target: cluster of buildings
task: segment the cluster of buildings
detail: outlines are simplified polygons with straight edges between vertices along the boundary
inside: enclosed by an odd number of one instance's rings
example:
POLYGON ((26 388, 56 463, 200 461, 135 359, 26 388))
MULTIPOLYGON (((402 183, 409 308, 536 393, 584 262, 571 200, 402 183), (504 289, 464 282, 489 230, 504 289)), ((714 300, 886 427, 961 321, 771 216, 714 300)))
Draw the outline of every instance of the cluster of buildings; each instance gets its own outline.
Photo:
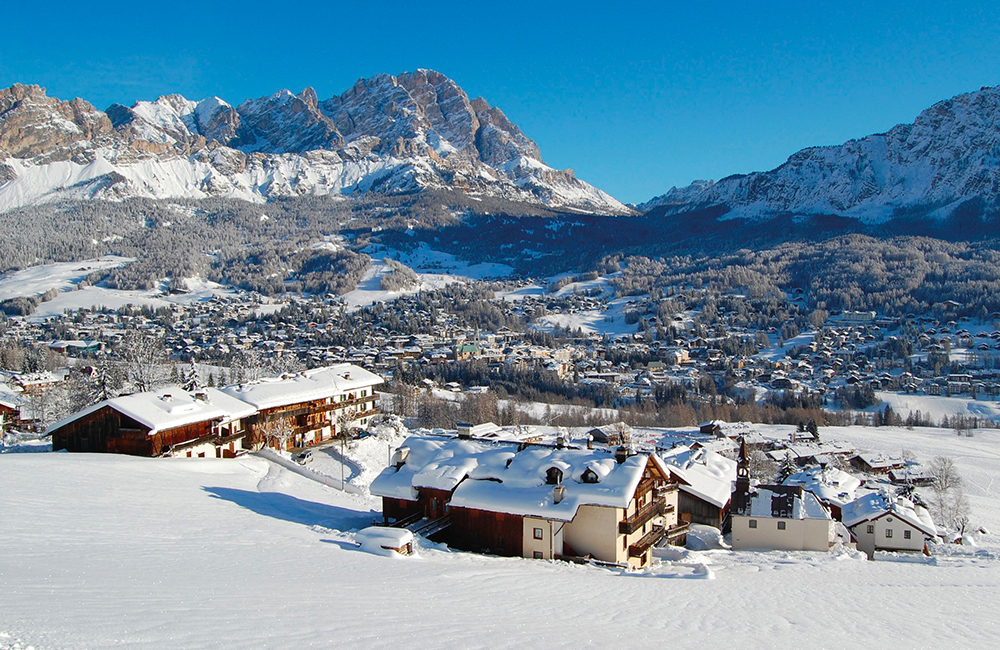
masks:
POLYGON ((752 481, 749 436, 740 435, 735 460, 726 455, 733 448, 711 439, 654 451, 637 452, 621 438, 606 446, 595 442, 604 432, 589 433, 585 443, 572 444, 561 435, 553 441, 540 437, 522 438, 494 427, 462 427, 458 434, 422 433, 409 437, 397 451, 392 463, 371 483, 371 493, 382 498, 384 525, 417 531, 461 549, 502 555, 595 562, 633 568, 648 566, 656 545, 684 542, 691 524, 706 524, 731 533, 733 549, 828 551, 836 543, 850 544, 872 556, 877 551, 925 551, 927 541, 936 539, 937 531, 926 510, 886 489, 861 491, 862 480, 832 466, 807 466, 775 486, 752 481))

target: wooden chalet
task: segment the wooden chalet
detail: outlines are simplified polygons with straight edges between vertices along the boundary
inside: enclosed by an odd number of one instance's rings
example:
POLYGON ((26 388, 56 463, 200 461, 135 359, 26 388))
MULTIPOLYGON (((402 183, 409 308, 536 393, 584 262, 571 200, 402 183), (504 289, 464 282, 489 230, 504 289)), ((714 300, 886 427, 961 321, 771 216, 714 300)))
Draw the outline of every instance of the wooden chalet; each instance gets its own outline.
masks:
POLYGON ((270 434, 277 425, 287 429, 289 434, 284 437, 286 449, 299 448, 315 444, 340 434, 342 430, 366 426, 377 413, 375 387, 384 381, 381 377, 355 365, 346 363, 227 387, 220 389, 230 396, 255 406, 256 414, 247 421, 251 447, 257 449, 267 443, 276 447, 280 446, 280 438, 270 434))
POLYGON ((371 494, 382 497, 384 524, 406 527, 464 550, 525 558, 591 560, 635 568, 650 564, 652 546, 663 541, 682 541, 686 535, 687 525, 677 523, 677 484, 656 456, 628 454, 626 450, 591 449, 463 437, 422 435, 411 437, 397 450, 393 465, 385 469, 371 485, 371 494))
POLYGON ((244 420, 257 412, 254 408, 211 387, 188 393, 177 386, 102 401, 50 426, 47 431, 51 438, 54 451, 65 450, 75 452, 116 453, 143 456, 232 457, 244 448, 243 441, 246 435, 244 420))
POLYGON ((737 462, 711 450, 698 446, 679 446, 664 452, 662 459, 669 472, 679 484, 679 496, 678 500, 679 516, 682 521, 712 526, 725 531, 728 527, 733 482, 736 477, 737 462))

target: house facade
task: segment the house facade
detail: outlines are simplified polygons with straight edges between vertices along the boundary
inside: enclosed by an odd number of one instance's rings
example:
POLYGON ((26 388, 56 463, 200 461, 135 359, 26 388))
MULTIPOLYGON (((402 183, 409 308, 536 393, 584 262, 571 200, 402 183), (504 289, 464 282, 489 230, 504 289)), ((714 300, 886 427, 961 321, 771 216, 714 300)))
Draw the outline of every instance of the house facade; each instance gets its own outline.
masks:
POLYGON ((365 427, 377 412, 375 388, 384 381, 381 377, 353 364, 341 364, 228 387, 221 389, 227 395, 252 405, 256 410, 255 415, 248 419, 249 441, 252 449, 266 445, 288 449, 316 444, 338 435, 346 428, 365 427))
POLYGON ((731 518, 731 542, 733 550, 782 550, 827 551, 837 540, 833 518, 814 494, 797 485, 763 485, 751 486, 749 455, 745 440, 741 440, 735 489, 732 497, 731 518))
POLYGON ((144 456, 231 457, 244 449, 245 421, 257 411, 253 407, 212 388, 189 392, 175 386, 102 401, 52 425, 47 431, 52 440, 53 451, 65 450, 73 452, 116 453, 144 456))
POLYGON ((677 485, 656 455, 630 454, 624 450, 582 449, 568 446, 429 435, 411 437, 397 451, 395 461, 372 482, 371 493, 382 498, 385 524, 414 524, 413 530, 435 530, 442 540, 459 549, 509 556, 544 559, 585 559, 636 568, 650 564, 653 546, 665 539, 681 540, 686 532, 686 525, 677 525, 677 485))
POLYGON ((905 552, 917 552, 926 551, 926 543, 937 536, 936 528, 927 510, 907 499, 884 493, 871 493, 846 505, 842 513, 842 521, 849 531, 858 548, 872 558, 876 551, 905 552))

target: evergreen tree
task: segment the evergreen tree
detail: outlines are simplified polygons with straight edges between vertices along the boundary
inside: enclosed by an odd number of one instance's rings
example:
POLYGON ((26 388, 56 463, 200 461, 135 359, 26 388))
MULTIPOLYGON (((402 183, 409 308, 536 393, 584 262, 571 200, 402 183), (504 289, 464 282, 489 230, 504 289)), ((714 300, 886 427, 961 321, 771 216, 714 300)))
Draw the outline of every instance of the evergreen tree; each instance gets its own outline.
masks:
POLYGON ((193 392, 199 390, 202 386, 193 358, 188 368, 186 368, 181 379, 180 386, 182 389, 188 392, 193 392))
POLYGON ((782 483, 790 476, 798 472, 798 468, 790 452, 785 454, 785 456, 778 468, 778 482, 782 483))

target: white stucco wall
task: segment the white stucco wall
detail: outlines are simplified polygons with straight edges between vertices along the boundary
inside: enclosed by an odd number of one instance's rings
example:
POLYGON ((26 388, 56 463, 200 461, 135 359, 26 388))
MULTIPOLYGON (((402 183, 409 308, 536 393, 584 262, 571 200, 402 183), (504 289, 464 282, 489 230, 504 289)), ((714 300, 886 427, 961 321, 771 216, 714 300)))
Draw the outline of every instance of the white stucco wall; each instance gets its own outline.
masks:
POLYGON ((799 550, 828 551, 833 537, 834 521, 823 519, 786 519, 733 515, 732 520, 732 549, 737 550, 753 549, 774 550, 799 550), (778 529, 778 522, 785 522, 785 530, 778 529), (756 521, 757 527, 751 529, 749 521, 756 521))
POLYGON ((881 517, 873 521, 863 522, 854 526, 850 529, 852 534, 857 541, 857 548, 872 558, 875 550, 902 551, 922 551, 925 543, 925 537, 924 533, 896 517, 890 514, 881 517), (905 531, 910 531, 911 539, 905 539, 905 531), (886 537, 886 531, 892 531, 892 537, 886 537), (868 526, 873 527, 873 533, 868 533, 868 526))
MULTIPOLYGON (((573 521, 566 524, 564 531, 565 541, 574 551, 582 556, 589 554, 600 560, 610 562, 622 562, 621 536, 617 534, 618 523, 622 518, 623 509, 588 505, 584 505, 579 508, 573 521)), ((624 553, 627 557, 627 549, 624 553)))
POLYGON ((529 517, 523 517, 523 557, 533 558, 536 551, 540 552, 542 559, 552 559, 563 554, 564 522, 554 521, 529 517), (542 530, 542 539, 536 539, 534 535, 535 529, 542 530))

